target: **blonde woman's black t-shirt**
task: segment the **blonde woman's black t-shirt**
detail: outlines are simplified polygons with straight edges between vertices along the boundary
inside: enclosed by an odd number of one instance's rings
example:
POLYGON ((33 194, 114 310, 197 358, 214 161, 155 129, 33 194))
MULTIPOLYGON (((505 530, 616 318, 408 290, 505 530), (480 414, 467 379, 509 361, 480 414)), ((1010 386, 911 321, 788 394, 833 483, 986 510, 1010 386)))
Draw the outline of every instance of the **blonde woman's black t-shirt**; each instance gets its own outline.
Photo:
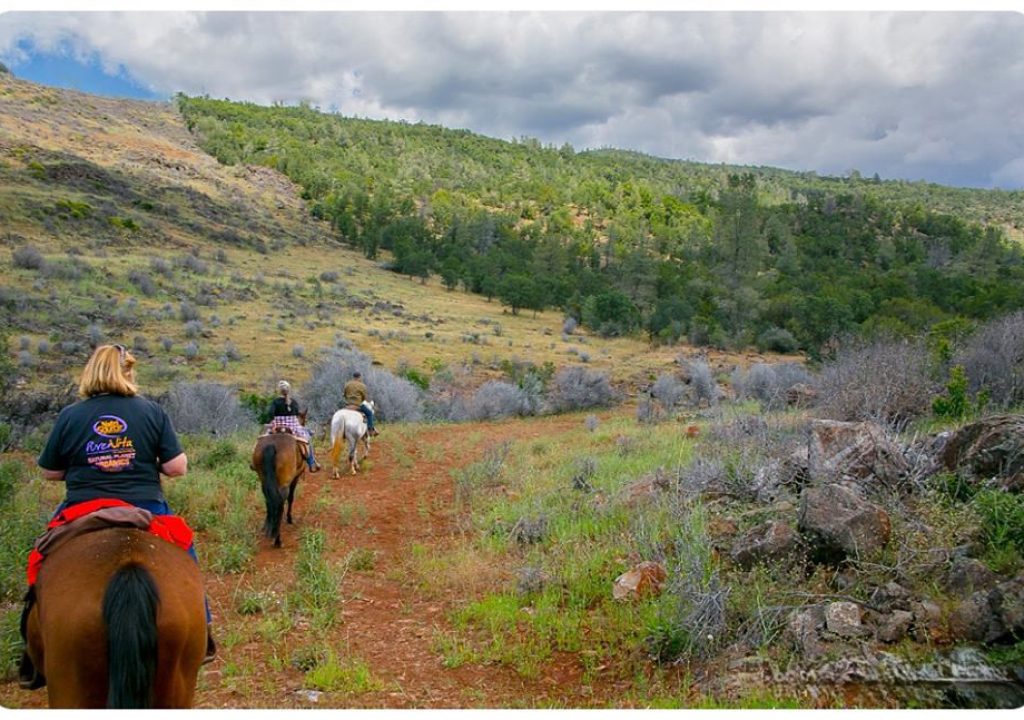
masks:
POLYGON ((180 454, 182 450, 167 412, 153 401, 137 396, 99 395, 68 406, 60 412, 38 461, 39 466, 48 470, 65 470, 67 502, 71 504, 93 499, 109 497, 127 501, 146 500, 164 500, 161 488, 159 466, 180 454))

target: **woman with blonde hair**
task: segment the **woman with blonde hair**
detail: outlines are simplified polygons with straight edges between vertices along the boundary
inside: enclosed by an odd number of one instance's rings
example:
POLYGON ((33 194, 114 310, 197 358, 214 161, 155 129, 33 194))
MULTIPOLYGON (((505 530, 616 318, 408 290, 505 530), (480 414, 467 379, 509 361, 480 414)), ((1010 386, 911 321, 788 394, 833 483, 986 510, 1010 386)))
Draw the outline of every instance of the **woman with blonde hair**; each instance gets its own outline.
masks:
MULTIPOLYGON (((139 395, 135 374, 136 358, 122 345, 102 345, 97 347, 83 369, 79 385, 79 401, 61 410, 38 461, 46 479, 66 483, 66 497, 55 513, 55 517, 73 506, 89 502, 122 501, 148 511, 155 516, 172 515, 161 487, 161 475, 180 477, 186 474, 188 463, 168 415, 160 405, 139 395)), ((214 658, 215 646, 208 631, 207 660, 214 658)), ((194 545, 187 552, 196 560, 194 545)), ((207 624, 211 620, 207 605, 207 624)))

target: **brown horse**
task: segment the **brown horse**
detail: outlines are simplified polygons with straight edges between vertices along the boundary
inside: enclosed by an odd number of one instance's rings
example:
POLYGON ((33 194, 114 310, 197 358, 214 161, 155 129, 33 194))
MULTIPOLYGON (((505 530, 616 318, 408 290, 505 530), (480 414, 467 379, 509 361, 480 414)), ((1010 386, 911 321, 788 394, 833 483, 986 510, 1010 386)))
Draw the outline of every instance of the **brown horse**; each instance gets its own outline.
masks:
MULTIPOLYGON (((300 443, 293 434, 286 432, 273 432, 258 439, 252 455, 251 466, 259 475, 267 509, 266 519, 263 528, 266 537, 274 539, 274 547, 281 547, 281 522, 287 497, 287 524, 293 524, 292 511, 296 486, 306 467, 300 443)), ((305 413, 300 413, 299 417, 304 425, 305 413)))
POLYGON ((77 536, 53 550, 42 565, 34 588, 35 600, 25 619, 26 653, 37 674, 36 686, 45 681, 50 708, 191 708, 198 675, 207 644, 203 585, 198 565, 185 551, 138 528, 112 527, 77 536))

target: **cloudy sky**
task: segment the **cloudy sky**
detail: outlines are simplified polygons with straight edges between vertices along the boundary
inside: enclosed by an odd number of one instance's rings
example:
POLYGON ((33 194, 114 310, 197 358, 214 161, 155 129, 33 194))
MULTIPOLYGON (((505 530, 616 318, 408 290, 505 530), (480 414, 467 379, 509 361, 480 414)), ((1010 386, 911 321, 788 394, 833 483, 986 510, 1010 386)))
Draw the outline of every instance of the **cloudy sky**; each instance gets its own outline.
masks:
POLYGON ((261 103, 306 101, 341 114, 435 123, 505 139, 527 135, 555 145, 628 148, 663 157, 781 167, 835 175, 850 172, 971 187, 1024 188, 1024 14, 1007 12, 812 13, 808 12, 369 12, 323 13, 240 12, 84 13, 64 12, 11 12, 0 15, 0 60, 20 77, 98 92, 164 99, 179 91, 261 103))

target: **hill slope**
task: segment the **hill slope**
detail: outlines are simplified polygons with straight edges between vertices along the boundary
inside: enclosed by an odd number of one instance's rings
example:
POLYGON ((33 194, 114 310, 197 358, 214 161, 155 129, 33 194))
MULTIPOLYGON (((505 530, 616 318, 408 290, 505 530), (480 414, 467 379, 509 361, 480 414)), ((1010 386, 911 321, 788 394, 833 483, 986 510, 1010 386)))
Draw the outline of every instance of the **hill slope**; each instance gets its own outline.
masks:
POLYGON ((328 224, 311 219, 297 187, 277 171, 256 165, 223 166, 199 148, 171 104, 111 99, 36 85, 0 74, 0 223, 0 260, 5 278, 0 293, 10 351, 22 391, 70 383, 97 341, 121 342, 134 347, 142 359, 140 370, 146 391, 158 393, 177 380, 214 380, 249 390, 268 391, 280 375, 303 381, 315 349, 347 340, 391 369, 403 363, 424 373, 465 364, 478 381, 500 374, 500 360, 516 358, 559 366, 586 357, 592 367, 610 371, 615 380, 643 380, 673 364, 680 348, 653 351, 638 339, 589 337, 582 332, 563 338, 561 312, 511 314, 482 297, 399 276, 332 239, 328 224))

